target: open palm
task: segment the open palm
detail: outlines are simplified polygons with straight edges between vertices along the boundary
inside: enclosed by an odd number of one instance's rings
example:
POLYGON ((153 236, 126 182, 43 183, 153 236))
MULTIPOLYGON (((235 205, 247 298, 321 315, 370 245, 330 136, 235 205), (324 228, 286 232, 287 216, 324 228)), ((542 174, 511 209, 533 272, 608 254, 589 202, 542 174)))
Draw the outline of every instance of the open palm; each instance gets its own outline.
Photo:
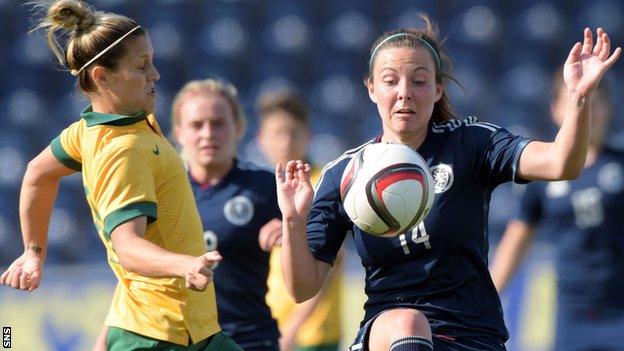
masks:
POLYGON ((587 27, 584 32, 584 39, 582 44, 578 41, 572 48, 564 66, 564 79, 568 88, 583 96, 590 94, 598 85, 604 74, 615 62, 619 57, 621 50, 619 47, 610 55, 610 41, 608 36, 601 27, 597 31, 596 45, 593 44, 592 32, 587 27))
POLYGON ((313 190, 310 181, 310 173, 311 169, 310 165, 299 160, 288 162, 285 167, 280 163, 276 166, 276 179, 278 203, 280 209, 284 220, 306 220, 309 212, 313 196, 313 190))

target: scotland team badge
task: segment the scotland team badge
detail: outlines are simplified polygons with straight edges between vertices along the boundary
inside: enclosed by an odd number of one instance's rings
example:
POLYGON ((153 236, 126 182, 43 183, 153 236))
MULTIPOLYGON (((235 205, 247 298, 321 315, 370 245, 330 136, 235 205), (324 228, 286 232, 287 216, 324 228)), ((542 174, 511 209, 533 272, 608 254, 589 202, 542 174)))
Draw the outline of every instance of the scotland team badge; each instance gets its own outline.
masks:
POLYGON ((231 223, 235 225, 242 226, 248 223, 253 217, 254 212, 254 208, 253 204, 250 199, 244 196, 236 196, 226 202, 224 206, 224 214, 227 220, 231 223))
POLYGON ((452 169, 450 165, 444 164, 439 164, 430 168, 435 183, 434 188, 436 194, 442 193, 448 190, 452 186, 454 178, 452 169))

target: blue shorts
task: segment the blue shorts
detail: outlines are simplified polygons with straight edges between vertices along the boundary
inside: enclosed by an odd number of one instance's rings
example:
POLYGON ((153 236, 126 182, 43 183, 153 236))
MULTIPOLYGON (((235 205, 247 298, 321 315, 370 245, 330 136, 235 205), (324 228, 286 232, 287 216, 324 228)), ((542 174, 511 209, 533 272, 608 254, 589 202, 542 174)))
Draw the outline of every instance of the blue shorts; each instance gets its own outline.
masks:
MULTIPOLYGON (((505 351, 506 349, 505 345, 496 338, 489 336, 450 337, 446 336, 433 334, 433 345, 435 351, 505 351)), ((383 311, 367 321, 363 327, 359 330, 354 342, 349 349, 349 351, 369 351, 368 346, 368 340, 371 328, 374 321, 383 311)))
POLYGON ((558 351, 595 350, 624 350, 624 310, 594 309, 576 309, 566 308, 559 306, 557 312, 555 342, 554 350, 558 351))

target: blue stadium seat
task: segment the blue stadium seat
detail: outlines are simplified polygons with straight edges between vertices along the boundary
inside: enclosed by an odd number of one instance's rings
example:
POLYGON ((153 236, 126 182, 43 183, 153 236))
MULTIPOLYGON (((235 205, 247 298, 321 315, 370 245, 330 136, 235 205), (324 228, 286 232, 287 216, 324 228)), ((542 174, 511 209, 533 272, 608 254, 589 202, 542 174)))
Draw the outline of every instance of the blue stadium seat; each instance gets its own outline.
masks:
POLYGON ((318 28, 317 38, 322 38, 327 50, 332 50, 347 51, 359 53, 366 53, 374 39, 378 35, 374 21, 368 13, 352 10, 338 13, 333 15, 327 25, 318 28))
POLYGON ((0 185, 0 267, 7 266, 22 253, 23 247, 19 229, 19 223, 17 219, 18 209, 18 193, 15 187, 8 187, 0 185))

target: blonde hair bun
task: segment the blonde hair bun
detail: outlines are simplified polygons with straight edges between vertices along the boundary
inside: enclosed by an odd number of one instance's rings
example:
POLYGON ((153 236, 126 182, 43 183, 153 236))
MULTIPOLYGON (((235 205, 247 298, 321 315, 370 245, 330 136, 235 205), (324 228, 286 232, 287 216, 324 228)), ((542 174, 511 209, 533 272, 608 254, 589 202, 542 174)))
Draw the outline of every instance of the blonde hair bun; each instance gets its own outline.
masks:
POLYGON ((53 4, 49 9, 47 13, 47 18, 52 25, 65 29, 72 30, 84 30, 88 29, 95 24, 96 18, 94 10, 84 3, 77 0, 60 0, 53 4))

